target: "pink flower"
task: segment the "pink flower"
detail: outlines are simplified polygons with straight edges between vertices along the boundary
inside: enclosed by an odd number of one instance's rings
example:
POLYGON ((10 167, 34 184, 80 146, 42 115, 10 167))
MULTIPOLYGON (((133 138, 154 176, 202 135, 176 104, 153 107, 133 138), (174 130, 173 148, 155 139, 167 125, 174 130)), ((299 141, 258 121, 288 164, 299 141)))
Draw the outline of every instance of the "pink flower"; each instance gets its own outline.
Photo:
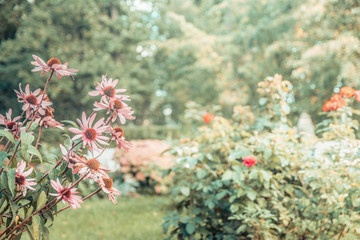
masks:
POLYGON ((117 203, 116 199, 114 195, 120 195, 121 193, 120 191, 113 187, 113 180, 110 178, 101 178, 100 182, 99 180, 98 182, 102 189, 107 195, 108 193, 109 200, 113 202, 114 204, 118 204, 117 203))
POLYGON ((95 106, 94 111, 104 110, 108 110, 107 114, 111 112, 112 112, 110 117, 111 117, 112 122, 113 122, 119 117, 121 123, 124 124, 126 123, 126 119, 132 120, 136 118, 135 117, 131 115, 134 113, 129 106, 122 101, 125 100, 129 100, 126 98, 115 98, 108 101, 107 99, 103 99, 102 98, 100 102, 95 102, 94 105, 95 106))
POLYGON ((67 161, 68 163, 68 167, 73 170, 72 171, 73 174, 77 174, 78 173, 80 169, 74 165, 81 162, 81 157, 77 155, 73 148, 72 149, 72 145, 69 145, 68 149, 67 149, 61 144, 60 143, 60 148, 63 155, 63 159, 67 161))
POLYGON ((141 181, 145 181, 146 180, 146 176, 143 172, 139 171, 140 172, 137 172, 135 176, 137 180, 141 181))
MULTIPOLYGON (((45 114, 45 110, 48 106, 52 105, 52 103, 48 101, 44 101, 40 102, 44 94, 40 94, 40 89, 35 90, 34 92, 30 91, 30 88, 28 83, 25 88, 25 92, 23 92, 21 88, 21 84, 20 82, 19 87, 20 92, 13 90, 16 92, 18 99, 19 102, 23 102, 24 104, 22 108, 23 111, 26 111, 26 116, 28 119, 31 113, 31 109, 36 109, 40 103, 41 102, 41 105, 38 111, 39 113, 43 115, 45 114)), ((47 96, 45 95, 44 99, 47 96)))
POLYGON ((96 91, 93 91, 89 92, 89 95, 94 96, 103 95, 103 97, 107 97, 112 98, 116 97, 117 98, 122 97, 122 95, 117 95, 117 93, 125 92, 127 90, 125 89, 115 89, 116 84, 118 83, 118 79, 117 79, 113 81, 111 77, 108 81, 106 78, 106 75, 103 75, 102 78, 102 82, 97 84, 96 91))
POLYGON ((33 170, 32 166, 29 170, 28 170, 24 172, 26 166, 26 162, 22 160, 22 161, 17 164, 17 166, 15 174, 15 181, 17 188, 18 191, 22 191, 23 192, 23 196, 25 196, 27 192, 27 188, 33 190, 35 190, 32 186, 36 185, 35 179, 26 179, 26 177, 30 175, 33 170))
POLYGON ((360 90, 358 90, 354 92, 355 100, 358 102, 360 102, 360 90))
POLYGON ((85 131, 82 131, 76 128, 69 128, 69 132, 70 131, 76 134, 72 139, 73 141, 77 139, 82 138, 83 143, 83 147, 88 146, 91 151, 95 150, 96 151, 100 149, 98 148, 103 149, 97 144, 100 143, 105 145, 109 144, 103 141, 104 140, 108 140, 109 138, 101 135, 107 128, 107 126, 101 126, 104 122, 103 118, 96 122, 94 126, 92 127, 93 122, 96 116, 96 114, 94 114, 87 119, 85 113, 86 112, 83 112, 82 117, 82 123, 78 118, 77 121, 80 125, 80 127, 85 131))
POLYGON ((99 161, 94 158, 87 160, 84 158, 78 158, 79 162, 75 164, 75 168, 80 170, 78 170, 78 173, 81 175, 85 175, 86 173, 86 178, 88 178, 97 181, 102 178, 109 178, 109 177, 106 172, 111 171, 100 164, 99 161))
POLYGON ((246 156, 243 158, 244 164, 246 167, 250 167, 254 165, 257 161, 257 160, 254 156, 250 155, 248 156, 246 156))
POLYGON ((59 79, 63 76, 73 76, 71 75, 79 70, 75 69, 67 69, 67 67, 68 63, 61 64, 61 62, 56 58, 51 58, 47 63, 47 64, 39 57, 35 55, 32 55, 35 60, 36 61, 34 61, 30 63, 36 67, 30 71, 33 71, 31 72, 41 71, 41 77, 49 71, 54 69, 57 78, 59 79))
POLYGON ((124 130, 122 128, 118 127, 113 128, 109 127, 108 131, 112 134, 113 138, 112 136, 111 140, 115 140, 116 138, 117 146, 119 149, 124 148, 125 150, 129 150, 132 146, 133 145, 129 142, 125 140, 124 135, 124 130))
POLYGON ((58 178, 57 181, 51 180, 51 184, 53 188, 58 192, 56 193, 51 193, 49 194, 53 196, 57 196, 58 201, 59 200, 62 199, 63 204, 64 203, 68 202, 70 207, 73 209, 80 208, 81 208, 80 203, 83 203, 81 196, 78 196, 79 192, 75 191, 78 189, 76 188, 71 188, 70 190, 71 184, 70 182, 66 187, 62 187, 61 183, 60 182, 58 178))
POLYGON ((11 131, 16 131, 17 127, 17 123, 16 123, 20 118, 20 116, 16 117, 13 119, 11 119, 12 111, 11 107, 7 113, 6 112, 6 117, 0 114, 0 125, 4 125, 6 128, 7 129, 11 131))

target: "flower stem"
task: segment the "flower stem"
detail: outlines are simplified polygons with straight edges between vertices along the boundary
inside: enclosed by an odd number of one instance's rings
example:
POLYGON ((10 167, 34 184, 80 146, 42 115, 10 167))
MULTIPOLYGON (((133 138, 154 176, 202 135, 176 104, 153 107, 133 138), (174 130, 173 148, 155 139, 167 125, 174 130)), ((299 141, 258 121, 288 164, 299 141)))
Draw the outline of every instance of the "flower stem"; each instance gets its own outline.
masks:
MULTIPOLYGON (((41 104, 45 96, 47 87, 50 81, 53 74, 53 70, 51 70, 51 73, 48 79, 47 80, 46 84, 44 88, 44 90, 41 101, 40 102, 28 127, 25 131, 26 132, 28 132, 38 112, 41 106, 41 104)), ((21 140, 19 140, 19 141, 12 156, 7 165, 7 168, 10 165, 18 149, 21 142, 21 140)))
MULTIPOLYGON (((17 229, 21 227, 30 220, 31 217, 51 204, 55 201, 56 201, 56 198, 55 198, 44 206, 33 213, 28 217, 20 224, 15 227, 3 238, 2 238, 3 240, 7 238, 9 236, 17 229)), ((6 231, 5 231, 0 234, 0 237, 3 236, 6 231)), ((11 225, 8 227, 9 228, 11 225)))
MULTIPOLYGON (((52 170, 54 170, 59 166, 63 159, 62 157, 60 161, 59 159, 59 161, 52 170)), ((43 175, 39 182, 40 182, 48 175, 51 170, 50 170, 45 174, 43 175)), ((69 154, 72 149, 73 149, 82 142, 82 140, 80 141, 71 148, 68 153, 69 154)), ((68 155, 67 156, 68 158, 68 155)))
MULTIPOLYGON (((42 131, 42 125, 40 125, 38 136, 35 148, 38 149, 38 147, 42 131)), ((30 162, 31 162, 32 159, 34 155, 33 153, 30 157, 29 163, 30 162)))
MULTIPOLYGON (((95 195, 100 192, 102 188, 100 188, 98 189, 92 193, 82 199, 84 201, 89 198, 93 196, 94 195, 95 195)), ((69 206, 66 207, 56 212, 56 214, 57 214, 71 207, 69 206)))
POLYGON ((30 128, 38 112, 41 107, 42 102, 45 97, 47 87, 52 77, 54 71, 52 68, 51 71, 49 78, 48 78, 45 86, 44 89, 43 93, 42 98, 36 110, 28 127, 26 130, 27 133, 30 128))

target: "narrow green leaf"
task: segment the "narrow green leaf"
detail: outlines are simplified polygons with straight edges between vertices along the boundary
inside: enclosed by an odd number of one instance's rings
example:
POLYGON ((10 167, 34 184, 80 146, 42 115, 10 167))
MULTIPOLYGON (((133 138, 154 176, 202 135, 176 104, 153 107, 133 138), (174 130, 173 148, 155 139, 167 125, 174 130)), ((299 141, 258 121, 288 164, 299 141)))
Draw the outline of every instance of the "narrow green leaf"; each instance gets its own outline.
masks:
POLYGON ((27 211, 26 214, 25 218, 29 217, 33 212, 34 209, 33 206, 30 206, 27 211))
POLYGON ((37 210, 44 206, 47 201, 47 199, 46 195, 44 191, 42 191, 39 196, 37 201, 37 205, 36 210, 37 210))
POLYGON ((63 120, 60 122, 68 123, 75 127, 75 128, 79 128, 79 126, 73 121, 67 120, 63 120))
POLYGON ((14 197, 15 193, 15 169, 8 169, 7 171, 8 183, 9 189, 14 197))
POLYGON ((39 239, 40 222, 41 220, 39 215, 34 215, 32 218, 33 234, 33 238, 37 240, 38 239, 39 239))

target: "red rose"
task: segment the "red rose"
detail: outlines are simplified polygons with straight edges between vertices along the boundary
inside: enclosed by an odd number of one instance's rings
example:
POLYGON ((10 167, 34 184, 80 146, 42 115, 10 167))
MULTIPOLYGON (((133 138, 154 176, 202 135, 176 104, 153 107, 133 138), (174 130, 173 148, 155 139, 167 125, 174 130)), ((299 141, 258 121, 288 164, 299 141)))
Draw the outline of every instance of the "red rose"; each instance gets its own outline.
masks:
POLYGON ((254 165, 257 161, 257 160, 254 156, 250 155, 248 156, 246 156, 243 158, 244 164, 246 167, 250 167, 254 165))
POLYGON ((203 121, 206 123, 212 122, 210 121, 215 118, 215 115, 214 115, 210 113, 207 113, 203 115, 203 121))

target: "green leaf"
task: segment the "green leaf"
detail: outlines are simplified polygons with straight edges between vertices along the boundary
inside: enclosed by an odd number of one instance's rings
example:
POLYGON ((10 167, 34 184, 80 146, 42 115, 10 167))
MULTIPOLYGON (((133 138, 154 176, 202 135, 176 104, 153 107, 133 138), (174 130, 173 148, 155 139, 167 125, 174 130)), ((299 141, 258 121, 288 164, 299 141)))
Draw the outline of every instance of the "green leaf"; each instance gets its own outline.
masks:
POLYGON ((197 179, 198 178, 200 179, 203 178, 207 175, 207 172, 203 169, 198 169, 196 172, 197 179))
POLYGON ((50 240, 50 235, 49 231, 47 227, 43 226, 42 231, 42 240, 50 240))
POLYGON ((60 122, 68 123, 75 127, 75 128, 79 128, 79 126, 73 121, 67 120, 63 120, 60 122))
POLYGON ((7 156, 7 153, 4 151, 0 150, 0 165, 3 165, 3 163, 7 156))
POLYGON ((237 212, 239 208, 239 204, 232 204, 230 207, 230 211, 233 213, 237 212))
POLYGON ((252 191, 254 190, 249 190, 246 195, 247 195, 247 196, 251 201, 255 200, 256 196, 256 192, 252 191))
POLYGON ((263 155, 265 159, 269 159, 272 155, 272 150, 270 149, 266 149, 263 154, 263 155))
POLYGON ((222 177, 222 181, 224 181, 231 180, 233 177, 233 173, 235 173, 231 170, 226 170, 222 177))
POLYGON ((38 239, 39 239, 40 222, 41 220, 39 215, 34 215, 32 218, 33 234, 33 238, 37 240, 38 239))
POLYGON ((28 131, 29 132, 30 132, 36 129, 38 125, 36 122, 28 122, 25 127, 25 129, 28 129, 29 125, 31 123, 31 126, 28 131))
POLYGON ((37 205, 36 210, 38 210, 42 207, 44 206, 47 201, 47 199, 46 195, 44 191, 42 191, 39 196, 37 201, 37 205))
POLYGON ((189 196, 190 194, 190 188, 188 187, 181 187, 180 189, 181 193, 185 196, 189 196))
POLYGON ((25 217, 26 218, 30 216, 33 212, 34 209, 33 206, 30 206, 27 211, 25 217))
POLYGON ((192 235, 195 231, 195 224, 193 223, 187 223, 186 226, 186 230, 188 234, 192 235))
POLYGON ((12 143, 15 143, 15 138, 14 140, 13 134, 8 131, 2 130, 0 130, 0 136, 3 136, 10 140, 12 143))
POLYGON ((246 225, 241 225, 236 231, 237 235, 238 234, 245 231, 246 229, 246 225))
POLYGON ((30 145, 31 146, 28 146, 27 152, 32 155, 34 155, 38 157, 41 163, 43 163, 42 157, 39 151, 34 146, 30 145))
POLYGON ((7 170, 7 174, 8 180, 7 178, 9 189, 14 197, 15 193, 15 169, 9 169, 7 170))
POLYGON ((34 136, 31 134, 24 131, 22 131, 20 137, 22 146, 23 144, 26 145, 30 145, 34 140, 34 136))
POLYGON ((260 98, 259 101, 260 106, 261 105, 265 105, 267 103, 268 99, 266 98, 260 98))

